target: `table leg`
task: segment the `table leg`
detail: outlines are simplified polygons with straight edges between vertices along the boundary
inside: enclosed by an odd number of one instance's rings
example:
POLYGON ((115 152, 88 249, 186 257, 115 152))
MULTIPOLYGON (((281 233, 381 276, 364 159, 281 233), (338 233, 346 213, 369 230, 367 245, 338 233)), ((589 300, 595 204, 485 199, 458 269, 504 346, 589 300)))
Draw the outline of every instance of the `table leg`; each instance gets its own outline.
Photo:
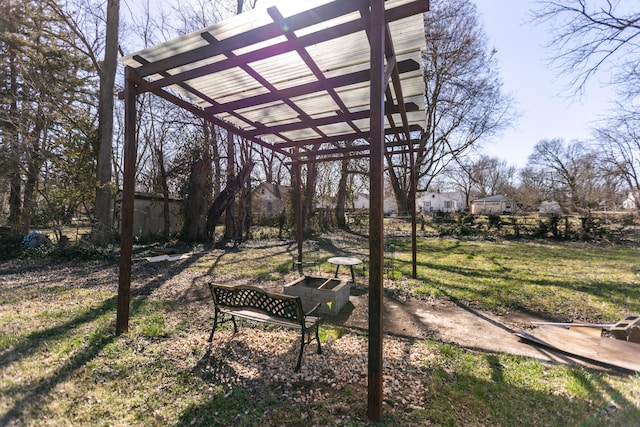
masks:
POLYGON ((334 277, 336 278, 338 277, 338 273, 339 265, 338 266, 337 264, 335 273, 334 277))
POLYGON ((351 265, 350 268, 351 270, 352 282, 355 286, 355 277, 353 265, 351 265))

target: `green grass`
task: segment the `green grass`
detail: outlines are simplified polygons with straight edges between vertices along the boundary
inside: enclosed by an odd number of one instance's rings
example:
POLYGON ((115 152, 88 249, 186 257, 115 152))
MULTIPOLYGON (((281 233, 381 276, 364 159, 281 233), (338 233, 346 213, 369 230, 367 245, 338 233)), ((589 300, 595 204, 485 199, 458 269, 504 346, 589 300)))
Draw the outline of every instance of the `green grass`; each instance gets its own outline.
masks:
MULTIPOLYGON (((26 262, 25 273, 13 273, 0 264, 0 380, 0 425, 47 425, 228 426, 369 425, 366 415, 366 388, 356 384, 341 384, 341 378, 332 379, 338 387, 319 381, 303 381, 292 375, 281 382, 263 378, 250 386, 223 381, 240 373, 221 351, 205 355, 210 324, 208 305, 188 292, 162 298, 140 295, 131 297, 130 333, 114 336, 117 278, 109 278, 105 286, 61 284, 66 272, 58 280, 28 281, 33 269, 26 262), (303 395, 319 388, 323 396, 304 403, 282 395, 289 381, 303 395), (226 376, 202 368, 204 360, 228 371, 226 376)), ((616 375, 571 365, 551 365, 523 357, 474 351, 430 340, 406 340, 406 348, 420 351, 397 386, 386 387, 382 426, 632 426, 640 424, 640 376, 616 375), (417 393, 424 403, 411 407, 402 402, 406 393, 417 393)), ((470 302, 494 310, 516 308, 561 317, 578 317, 610 321, 640 311, 638 248, 584 246, 534 242, 493 242, 420 239, 418 255, 418 280, 408 280, 410 265, 409 240, 395 239, 394 277, 411 286, 402 290, 470 302)), ((188 264, 188 274, 281 281, 291 268, 291 245, 264 245, 236 252, 213 251, 188 264)), ((350 338, 339 326, 327 325, 320 330, 324 349, 331 353, 332 342, 350 338)), ((157 281, 164 270, 159 267, 145 279, 134 271, 134 282, 157 281)), ((286 343, 278 329, 260 332, 286 343)), ((406 354, 387 358, 388 369, 406 354)), ((343 354, 341 361, 354 364, 354 355, 343 354)), ((331 250, 323 246, 319 257, 329 256, 331 250)), ((392 280, 384 285, 392 288, 397 285, 392 280)), ((168 270, 167 279, 178 270, 168 270)))
MULTIPOLYGON (((640 312, 640 270, 637 261, 640 257, 639 248, 585 246, 561 244, 508 241, 501 242, 473 241, 462 241, 450 239, 429 239, 419 241, 417 251, 418 279, 414 292, 474 303, 491 310, 518 309, 547 314, 560 318, 573 319, 616 321, 628 314, 640 312)), ((395 267, 401 270, 406 277, 411 274, 410 243, 405 241, 397 241, 395 267)))

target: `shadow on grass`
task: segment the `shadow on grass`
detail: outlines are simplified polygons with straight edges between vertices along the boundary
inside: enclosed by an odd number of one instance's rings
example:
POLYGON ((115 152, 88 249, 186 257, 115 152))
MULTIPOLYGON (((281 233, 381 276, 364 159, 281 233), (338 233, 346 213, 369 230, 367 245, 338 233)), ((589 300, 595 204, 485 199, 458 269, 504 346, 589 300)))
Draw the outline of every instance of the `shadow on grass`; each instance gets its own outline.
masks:
MULTIPOLYGON (((409 354, 408 347, 397 356, 385 358, 385 374, 394 379, 394 385, 385 384, 382 426, 415 425, 455 426, 459 425, 544 426, 626 426, 640 420, 640 411, 598 375, 577 367, 548 367, 525 358, 465 351, 452 345, 432 343, 434 357, 417 364, 402 363, 403 354, 409 354), (408 405, 405 398, 414 392, 420 395, 422 403, 408 405)), ((225 343, 206 353, 192 371, 217 393, 211 398, 192 404, 180 413, 177 425, 185 426, 262 425, 269 426, 300 425, 304 413, 304 425, 371 425, 366 417, 366 385, 341 384, 343 364, 349 364, 349 370, 366 369, 352 365, 352 355, 335 345, 326 346, 327 352, 338 353, 332 363, 308 374, 320 376, 316 381, 302 381, 294 375, 280 374, 276 379, 266 375, 277 361, 267 355, 258 355, 238 339, 233 345, 225 343), (338 378, 336 387, 324 383, 322 377, 338 378), (322 399, 312 398, 317 390, 323 390, 322 399), (247 371, 256 371, 250 379, 245 376, 247 371), (300 402, 299 397, 308 397, 307 402, 300 402)))
MULTIPOLYGON (((72 378, 76 372, 92 360, 109 344, 118 338, 114 335, 114 323, 118 297, 110 297, 102 301, 95 307, 89 309, 68 321, 29 333, 21 337, 10 347, 0 352, 0 366, 6 369, 11 365, 32 356, 37 357, 38 353, 44 353, 61 341, 78 339, 77 332, 88 326, 92 326, 88 341, 67 360, 51 372, 37 380, 18 386, 5 389, 4 394, 18 396, 4 415, 0 416, 0 425, 8 425, 20 418, 25 410, 31 405, 40 410, 52 391, 60 384, 72 378)), ((156 269, 136 270, 133 277, 134 281, 145 280, 144 285, 131 288, 131 294, 139 297, 131 299, 130 314, 133 318, 143 306, 147 297, 164 284, 168 278, 187 268, 196 261, 198 257, 193 257, 168 269, 162 270, 163 274, 158 275, 156 269)), ((51 287, 59 288, 59 286, 39 285, 43 287, 40 294, 46 294, 46 289, 51 287)))
MULTIPOLYGON (((419 268, 443 272, 484 283, 492 283, 496 286, 466 285, 463 280, 451 280, 447 283, 440 286, 434 285, 434 280, 428 278, 422 279, 428 284, 442 291, 445 286, 450 290, 449 294, 453 294, 452 290, 457 290, 461 293, 469 295, 469 299, 485 304, 491 300, 495 306, 509 307, 525 311, 530 310, 535 312, 536 308, 527 302, 536 303, 532 295, 527 296, 527 301, 523 300, 525 287, 529 287, 533 293, 541 292, 544 297, 545 292, 534 290, 538 287, 546 288, 550 290, 554 288, 563 289, 577 293, 587 294, 621 309, 623 312, 634 313, 640 311, 640 288, 633 283, 605 280, 580 282, 579 276, 572 276, 567 280, 555 280, 542 277, 519 277, 521 273, 499 264, 494 260, 497 270, 480 269, 461 265, 448 265, 436 262, 418 261, 419 268), (507 285, 495 285, 493 281, 504 281, 507 285)), ((410 261, 396 258, 395 262, 403 272, 410 271, 411 267, 410 261)))

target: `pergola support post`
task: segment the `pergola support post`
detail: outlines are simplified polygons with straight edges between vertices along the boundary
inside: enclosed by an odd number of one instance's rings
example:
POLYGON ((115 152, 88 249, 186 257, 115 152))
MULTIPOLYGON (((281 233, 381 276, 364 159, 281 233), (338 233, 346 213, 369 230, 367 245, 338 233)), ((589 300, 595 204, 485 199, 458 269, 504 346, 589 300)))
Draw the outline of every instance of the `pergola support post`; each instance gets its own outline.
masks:
POLYGON ((384 192, 384 95, 386 84, 384 80, 385 72, 385 11, 384 0, 371 0, 370 37, 371 52, 370 111, 370 201, 369 224, 369 249, 370 267, 369 290, 369 331, 368 354, 368 397, 367 416, 374 421, 380 421, 382 412, 383 378, 382 372, 383 364, 383 323, 384 243, 384 212, 383 208, 384 192))
POLYGON ((416 201, 416 189, 417 191, 415 155, 412 144, 410 144, 409 152, 410 154, 410 203, 412 226, 412 276, 415 280, 417 277, 417 224, 416 201))
MULTIPOLYGON (((296 226, 297 254, 297 268, 299 274, 303 274, 303 267, 302 263, 303 259, 302 249, 303 237, 302 189, 301 163, 296 161, 293 164, 292 170, 294 175, 293 184, 295 210, 296 226)), ((298 153, 298 149, 296 148, 296 156, 298 153)))
POLYGON ((136 121, 136 84, 129 78, 133 71, 130 67, 125 67, 125 76, 124 98, 125 106, 124 159, 123 188, 121 211, 121 226, 120 263, 117 305, 116 334, 119 335, 128 331, 130 303, 131 261, 133 238, 133 222, 135 190, 135 175, 137 152, 135 125, 136 121))

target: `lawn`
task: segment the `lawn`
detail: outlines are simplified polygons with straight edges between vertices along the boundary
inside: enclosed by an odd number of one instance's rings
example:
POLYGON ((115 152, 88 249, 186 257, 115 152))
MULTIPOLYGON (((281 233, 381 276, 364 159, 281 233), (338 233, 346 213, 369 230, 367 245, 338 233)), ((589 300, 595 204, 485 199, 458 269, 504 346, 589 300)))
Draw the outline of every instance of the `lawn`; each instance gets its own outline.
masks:
MULTIPOLYGON (((206 341, 211 325, 211 307, 204 283, 209 279, 271 287, 280 287, 291 273, 294 245, 283 241, 252 241, 235 250, 211 250, 175 263, 148 263, 137 254, 133 271, 130 332, 119 337, 114 335, 118 267, 116 261, 68 261, 52 258, 30 258, 0 262, 0 425, 207 425, 234 426, 366 425, 366 334, 342 329, 328 321, 321 329, 324 354, 306 351, 301 374, 293 374, 297 333, 272 327, 244 325, 236 337, 228 329, 217 332, 211 349, 206 341)), ((568 365, 553 365, 520 356, 479 352, 428 339, 390 336, 385 338, 385 397, 382 425, 449 426, 640 426, 640 376, 568 365)), ((421 237, 418 249, 418 280, 410 279, 410 240, 388 237, 394 248, 389 257, 388 290, 410 296, 450 299, 492 311, 523 310, 562 320, 613 321, 640 310, 639 247, 555 243, 539 241, 468 241, 421 237)), ((333 255, 355 252, 366 259, 366 238, 338 233, 316 237, 321 249, 314 256, 322 261, 333 255)), ((332 267, 322 263, 317 268, 322 274, 332 274, 332 267)))

